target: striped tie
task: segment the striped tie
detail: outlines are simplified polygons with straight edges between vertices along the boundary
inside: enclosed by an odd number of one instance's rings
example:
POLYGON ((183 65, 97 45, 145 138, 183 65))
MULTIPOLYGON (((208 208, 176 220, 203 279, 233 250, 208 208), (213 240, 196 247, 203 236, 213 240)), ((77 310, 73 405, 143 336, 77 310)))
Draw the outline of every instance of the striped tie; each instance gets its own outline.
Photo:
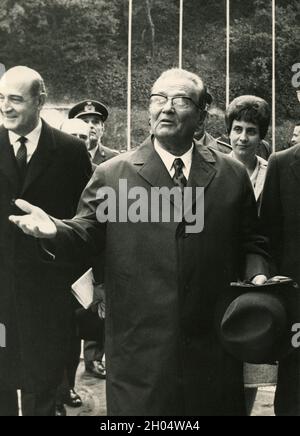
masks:
POLYGON ((183 170, 184 164, 181 158, 176 158, 173 163, 173 166, 175 170, 175 175, 174 173, 173 180, 174 184, 180 188, 183 191, 187 184, 187 181, 184 175, 183 170))
POLYGON ((18 150, 16 155, 17 165, 18 165, 21 178, 22 182, 24 179, 26 174, 27 164, 27 151, 26 142, 28 141, 27 138, 22 136, 18 140, 19 143, 20 141, 20 146, 18 150))

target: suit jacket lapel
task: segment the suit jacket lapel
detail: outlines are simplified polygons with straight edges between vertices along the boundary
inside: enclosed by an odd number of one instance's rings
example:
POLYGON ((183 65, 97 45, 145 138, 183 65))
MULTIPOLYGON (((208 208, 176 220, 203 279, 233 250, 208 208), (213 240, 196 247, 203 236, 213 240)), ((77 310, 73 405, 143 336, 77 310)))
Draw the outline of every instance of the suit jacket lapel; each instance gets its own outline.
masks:
POLYGON ((14 154, 13 148, 10 143, 9 139, 8 132, 4 127, 0 127, 0 171, 5 174, 5 175, 11 182, 14 187, 17 188, 19 181, 19 177, 17 165, 16 160, 14 154))
POLYGON ((168 187, 169 189, 174 188, 174 184, 166 167, 158 154, 155 150, 150 136, 149 136, 136 152, 134 161, 135 165, 142 166, 138 171, 139 175, 145 180, 152 186, 157 188, 168 187))
POLYGON ((52 129, 48 124, 43 121, 43 124, 38 146, 35 152, 32 157, 28 167, 27 173, 23 187, 21 191, 22 196, 28 189, 36 180, 46 169, 50 165, 54 158, 57 147, 54 137, 52 129))

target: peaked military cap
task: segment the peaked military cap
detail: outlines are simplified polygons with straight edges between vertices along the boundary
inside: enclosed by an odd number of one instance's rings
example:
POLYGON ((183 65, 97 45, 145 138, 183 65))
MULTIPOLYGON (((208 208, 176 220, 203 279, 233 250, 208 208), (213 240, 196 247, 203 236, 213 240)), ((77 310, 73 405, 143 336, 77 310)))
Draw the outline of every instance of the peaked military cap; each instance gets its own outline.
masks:
POLYGON ((104 121, 107 119, 108 115, 108 111, 105 105, 97 101, 93 100, 85 100, 79 103, 78 103, 71 108, 68 115, 68 118, 72 119, 73 118, 79 118, 85 115, 97 115, 104 121))

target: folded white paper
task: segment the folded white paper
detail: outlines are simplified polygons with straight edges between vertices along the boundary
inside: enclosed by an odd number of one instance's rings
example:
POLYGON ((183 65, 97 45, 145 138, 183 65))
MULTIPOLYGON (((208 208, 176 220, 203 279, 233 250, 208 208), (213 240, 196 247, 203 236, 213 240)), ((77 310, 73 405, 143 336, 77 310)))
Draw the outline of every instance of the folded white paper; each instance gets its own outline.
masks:
POLYGON ((94 291, 94 278, 92 268, 90 268, 87 272, 80 277, 72 286, 72 292, 73 294, 81 305, 86 309, 90 306, 93 301, 94 291))

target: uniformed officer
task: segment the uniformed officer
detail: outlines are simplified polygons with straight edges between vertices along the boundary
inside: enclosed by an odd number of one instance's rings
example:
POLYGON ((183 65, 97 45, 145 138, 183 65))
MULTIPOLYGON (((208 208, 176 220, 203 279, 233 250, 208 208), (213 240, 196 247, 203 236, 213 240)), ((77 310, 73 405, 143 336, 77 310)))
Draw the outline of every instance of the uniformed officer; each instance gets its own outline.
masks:
POLYGON ((85 100, 77 104, 70 109, 68 116, 70 118, 81 119, 88 124, 90 128, 89 135, 88 148, 93 164, 98 165, 107 160, 117 155, 119 153, 107 147, 102 144, 102 139, 104 132, 104 124, 108 116, 108 111, 105 105, 95 100, 85 100))
POLYGON ((201 148, 204 147, 209 147, 226 154, 232 153, 232 147, 227 143, 219 139, 216 139, 210 134, 206 131, 206 127, 208 115, 208 109, 212 102, 212 97, 206 89, 206 107, 202 114, 202 121, 199 125, 194 135, 194 138, 196 142, 196 146, 201 148))

